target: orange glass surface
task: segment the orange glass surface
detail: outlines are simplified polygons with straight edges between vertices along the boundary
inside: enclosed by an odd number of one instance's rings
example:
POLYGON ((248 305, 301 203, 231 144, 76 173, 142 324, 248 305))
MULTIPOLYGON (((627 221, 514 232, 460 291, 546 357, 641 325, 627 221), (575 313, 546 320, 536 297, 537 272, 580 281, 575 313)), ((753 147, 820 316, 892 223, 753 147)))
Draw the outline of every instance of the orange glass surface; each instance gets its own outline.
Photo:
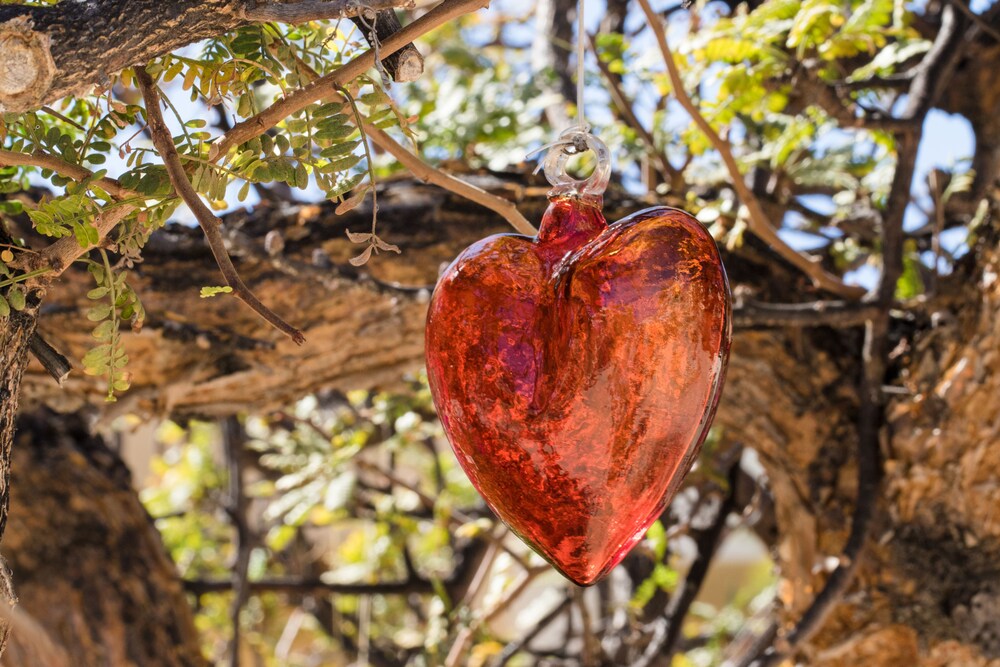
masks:
POLYGON ((716 245, 702 225, 681 210, 652 207, 608 226, 598 202, 564 196, 552 199, 536 238, 510 234, 491 236, 467 248, 444 273, 431 299, 426 330, 426 356, 430 385, 441 420, 462 467, 491 508, 521 538, 576 584, 590 585, 609 572, 643 536, 678 489, 707 435, 723 383, 731 336, 729 287, 716 245))

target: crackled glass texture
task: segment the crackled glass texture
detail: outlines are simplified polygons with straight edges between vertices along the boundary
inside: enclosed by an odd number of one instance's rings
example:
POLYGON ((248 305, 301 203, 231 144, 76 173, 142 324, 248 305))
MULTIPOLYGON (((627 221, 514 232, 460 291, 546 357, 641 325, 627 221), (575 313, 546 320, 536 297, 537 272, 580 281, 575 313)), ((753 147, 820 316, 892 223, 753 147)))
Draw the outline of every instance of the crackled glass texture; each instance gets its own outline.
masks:
POLYGON ((731 336, 729 288, 717 247, 702 225, 682 211, 660 207, 645 210, 609 225, 601 213, 600 201, 553 197, 536 238, 510 234, 491 236, 467 248, 443 274, 430 303, 426 333, 428 379, 441 420, 464 471, 492 509, 513 531, 577 585, 590 585, 607 574, 638 542, 676 492, 698 452, 710 426, 724 378, 731 336))

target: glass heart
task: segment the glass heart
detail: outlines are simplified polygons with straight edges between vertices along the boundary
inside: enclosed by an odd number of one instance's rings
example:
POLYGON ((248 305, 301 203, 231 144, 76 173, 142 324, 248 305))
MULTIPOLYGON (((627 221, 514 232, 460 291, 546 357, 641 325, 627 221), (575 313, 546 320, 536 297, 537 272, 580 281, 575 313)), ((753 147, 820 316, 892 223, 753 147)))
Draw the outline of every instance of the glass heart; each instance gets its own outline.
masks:
POLYGON ((588 586, 607 574, 643 536, 672 498, 697 455, 711 423, 723 383, 731 338, 729 286, 717 247, 703 226, 685 212, 662 207, 647 209, 609 225, 602 215, 599 198, 553 197, 536 238, 511 234, 495 235, 469 246, 442 275, 430 303, 426 329, 426 356, 429 382, 440 418, 460 464, 492 510, 527 543, 576 584, 588 586))

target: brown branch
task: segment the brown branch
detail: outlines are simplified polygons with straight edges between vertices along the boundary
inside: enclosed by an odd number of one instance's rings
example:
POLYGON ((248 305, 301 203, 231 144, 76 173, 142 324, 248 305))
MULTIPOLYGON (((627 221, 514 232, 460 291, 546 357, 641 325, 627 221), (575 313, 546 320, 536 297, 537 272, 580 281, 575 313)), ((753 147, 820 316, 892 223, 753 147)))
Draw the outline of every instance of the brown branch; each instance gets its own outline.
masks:
POLYGON ((145 101, 147 122, 152 140, 163 161, 175 190, 192 211, 204 233, 208 244, 228 286, 233 289, 233 294, 264 319, 299 345, 305 342, 303 334, 284 320, 262 303, 244 283, 227 252, 221 230, 221 221, 204 203, 188 179, 173 141, 172 136, 162 117, 159 94, 153 81, 143 67, 137 67, 135 71, 136 79, 145 101))
POLYGON ((363 12, 389 10, 395 7, 410 8, 414 6, 413 0, 366 0, 362 2, 355 0, 306 0, 291 3, 265 2, 242 8, 241 17, 252 22, 274 22, 295 24, 319 20, 336 20, 354 17, 363 12))
MULTIPOLYGON (((431 581, 418 579, 395 582, 367 584, 360 583, 354 584, 335 583, 318 579, 285 577, 287 578, 269 578, 247 581, 247 590, 253 594, 271 592, 297 594, 382 595, 405 595, 415 593, 433 593, 435 589, 431 581)), ((228 592, 233 591, 233 581, 229 579, 198 579, 183 581, 185 590, 195 595, 228 592)))
MULTIPOLYGON (((390 9, 378 12, 371 18, 366 14, 361 14, 351 19, 363 33, 370 46, 378 49, 377 54, 381 55, 381 44, 403 28, 394 10, 390 9)), ((417 80, 424 71, 424 60, 422 56, 413 44, 409 43, 399 50, 380 59, 381 64, 392 78, 398 82, 407 82, 417 80)))
POLYGON ((235 531, 234 545, 236 550, 236 556, 231 579, 234 594, 230 614, 232 626, 232 634, 229 646, 229 667, 240 667, 240 658, 241 614, 249 596, 248 585, 248 572, 250 556, 253 549, 252 536, 247 517, 248 502, 243 485, 243 451, 245 438, 242 427, 235 416, 230 416, 223 421, 222 430, 228 479, 228 488, 226 510, 235 531))
POLYGON ((1000 43, 1000 30, 998 30, 991 25, 981 16, 972 11, 970 7, 960 0, 949 0, 950 4, 957 8, 973 22, 977 24, 980 29, 994 40, 1000 43))
POLYGON ((498 657, 496 663, 497 667, 502 667, 518 653, 523 650, 538 634, 552 623, 562 612, 568 608, 573 600, 572 596, 568 591, 563 600, 558 604, 529 631, 525 636, 518 640, 508 643, 498 657))
MULTIPOLYGON (((328 100, 336 94, 335 86, 343 85, 363 74, 375 64, 375 50, 369 50, 336 70, 289 94, 258 114, 237 124, 212 145, 209 156, 214 161, 225 155, 236 146, 260 135, 284 119, 316 102, 328 100)), ((424 34, 457 17, 488 6, 490 0, 447 0, 387 39, 380 45, 379 56, 384 57, 401 49, 424 34)))
MULTIPOLYGON (((762 667, 775 666, 791 655, 817 632, 850 586, 858 569, 874 518, 880 483, 880 431, 885 418, 883 386, 888 365, 890 322, 888 308, 894 298, 899 278, 903 270, 903 215, 910 198, 910 192, 921 135, 920 129, 915 132, 901 132, 896 135, 897 163, 887 202, 881 233, 883 260, 882 274, 875 292, 883 310, 867 323, 862 355, 863 369, 859 390, 857 456, 857 496, 849 535, 835 568, 812 603, 786 637, 779 637, 759 661, 762 667)), ((934 43, 917 70, 907 105, 900 117, 922 127, 923 119, 942 91, 964 50, 979 29, 975 23, 967 32, 950 4, 942 10, 942 24, 934 43)))
POLYGON ((489 193, 479 187, 462 180, 430 165, 398 143, 382 130, 366 123, 365 129, 372 141, 391 154, 417 178, 423 181, 440 187, 481 205, 495 212, 506 220, 514 229, 523 234, 534 236, 538 231, 518 210, 513 202, 489 193))
POLYGON ((763 327, 812 327, 825 326, 843 328, 863 325, 867 321, 882 314, 884 308, 877 304, 840 301, 819 301, 797 304, 773 304, 744 299, 737 296, 733 311, 733 327, 740 329, 763 327))
POLYGON ((98 244, 88 244, 82 247, 75 236, 67 236, 52 243, 31 258, 32 268, 48 267, 52 270, 37 280, 48 282, 62 274, 77 259, 93 249, 103 244, 108 234, 138 207, 130 204, 117 204, 98 213, 94 220, 93 225, 97 231, 99 239, 98 244))
POLYGON ((32 353, 45 369, 61 387, 71 371, 72 367, 68 359, 45 340, 43 336, 36 330, 29 342, 30 349, 32 353))
POLYGON ((652 9, 648 0, 638 0, 653 31, 663 56, 671 83, 678 101, 719 153, 729 173, 734 188, 749 214, 749 229, 766 243, 782 257, 810 277, 816 286, 845 298, 856 299, 864 295, 866 291, 860 287, 847 285, 838 277, 828 272, 817 262, 787 245, 780 237, 769 221, 760 203, 748 187, 739 169, 730 146, 709 124, 684 88, 678 68, 668 43, 662 21, 652 9))
POLYGON ((620 79, 613 74, 598 52, 594 36, 588 33, 587 37, 590 50, 594 55, 600 72, 607 86, 612 99, 620 114, 623 121, 638 135, 645 145, 649 155, 655 163, 662 177, 668 180, 673 191, 681 191, 684 186, 684 179, 682 175, 669 161, 664 151, 658 149, 654 138, 650 132, 640 121, 635 114, 632 101, 628 98, 621 86, 620 79))
MULTIPOLYGON (((23 153, 6 150, 0 150, 0 167, 13 166, 31 166, 49 170, 79 182, 93 176, 93 172, 86 168, 69 162, 40 150, 29 153, 23 153)), ((92 181, 109 194, 118 199, 124 199, 137 196, 136 192, 124 188, 116 179, 105 177, 92 181)))

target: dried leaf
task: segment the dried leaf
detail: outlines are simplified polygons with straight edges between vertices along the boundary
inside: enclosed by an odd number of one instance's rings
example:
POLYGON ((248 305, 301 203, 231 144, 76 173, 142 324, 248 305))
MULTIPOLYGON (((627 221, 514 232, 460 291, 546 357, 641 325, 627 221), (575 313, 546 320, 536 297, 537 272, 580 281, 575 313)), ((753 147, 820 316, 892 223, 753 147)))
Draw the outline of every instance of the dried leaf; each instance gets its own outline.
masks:
POLYGON ((346 231, 347 235, 350 241, 357 244, 369 242, 373 235, 372 233, 354 233, 348 230, 346 231))
POLYGON ((399 247, 393 244, 388 243, 382 240, 376 236, 374 239, 374 244, 379 250, 386 251, 390 251, 398 254, 402 253, 399 247))
POLYGON ((374 248, 374 246, 370 245, 359 256, 354 257, 349 260, 352 265, 357 266, 361 266, 367 263, 370 258, 374 248))
POLYGON ((336 215, 341 215, 357 207, 364 200, 367 193, 367 188, 361 190, 342 202, 336 207, 335 212, 336 215))

